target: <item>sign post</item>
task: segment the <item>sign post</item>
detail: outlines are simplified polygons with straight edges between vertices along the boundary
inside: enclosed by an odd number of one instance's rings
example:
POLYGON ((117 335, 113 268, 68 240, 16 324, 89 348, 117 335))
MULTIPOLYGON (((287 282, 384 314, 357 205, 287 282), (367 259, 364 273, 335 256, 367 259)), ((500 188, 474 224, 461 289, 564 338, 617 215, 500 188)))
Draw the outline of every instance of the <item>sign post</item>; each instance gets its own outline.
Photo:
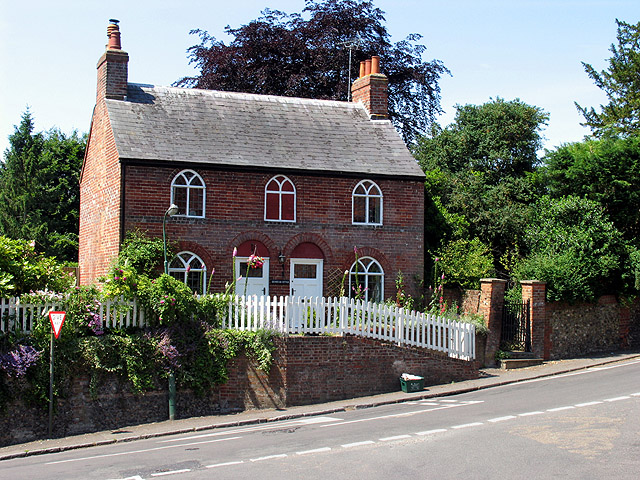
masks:
POLYGON ((53 396, 54 374, 54 335, 56 340, 59 336, 67 312, 59 312, 49 311, 49 317, 52 328, 50 343, 50 378, 49 401, 49 421, 48 430, 49 438, 52 438, 53 418, 53 396))

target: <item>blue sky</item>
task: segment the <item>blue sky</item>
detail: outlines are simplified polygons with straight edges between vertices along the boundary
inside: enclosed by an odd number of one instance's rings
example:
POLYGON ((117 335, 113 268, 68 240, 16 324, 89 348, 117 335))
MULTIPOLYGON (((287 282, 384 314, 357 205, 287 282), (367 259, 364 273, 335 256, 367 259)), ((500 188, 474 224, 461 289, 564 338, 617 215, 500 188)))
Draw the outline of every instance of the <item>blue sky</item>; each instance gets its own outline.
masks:
MULTIPOLYGON (((411 33, 423 34, 422 43, 427 46, 425 60, 440 59, 454 75, 441 80, 443 114, 438 121, 444 126, 452 122, 456 104, 481 104, 499 96, 509 101, 517 97, 550 113, 549 125, 544 132, 546 148, 552 149, 563 143, 581 140, 589 131, 579 125, 581 118, 574 107, 574 100, 584 106, 597 106, 606 102, 605 96, 586 75, 580 61, 589 63, 599 70, 606 68, 610 45, 615 42, 615 18, 636 24, 640 19, 640 2, 636 0, 376 0, 375 5, 385 11, 386 25, 393 41, 399 41, 411 33)), ((95 98, 97 60, 104 50, 108 18, 120 19, 123 48, 130 55, 129 78, 132 82, 169 85, 178 79, 195 73, 188 63, 186 49, 199 41, 188 32, 197 27, 220 39, 225 39, 224 27, 242 25, 256 18, 264 8, 298 13, 304 6, 304 0, 251 0, 247 1, 87 0, 26 0, 0 0, 0 152, 8 147, 8 139, 28 105, 34 118, 37 132, 57 126, 66 133, 88 131, 95 98)))

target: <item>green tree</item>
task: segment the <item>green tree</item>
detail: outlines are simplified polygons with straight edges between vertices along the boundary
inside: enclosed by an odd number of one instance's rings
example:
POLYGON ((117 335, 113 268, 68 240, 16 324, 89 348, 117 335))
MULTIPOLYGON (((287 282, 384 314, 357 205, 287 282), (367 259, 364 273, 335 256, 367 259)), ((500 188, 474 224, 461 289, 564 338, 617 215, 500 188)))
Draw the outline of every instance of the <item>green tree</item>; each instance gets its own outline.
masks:
POLYGON ((420 138, 414 152, 417 159, 425 171, 437 168, 453 173, 473 171, 482 172, 489 183, 495 184, 504 179, 520 176, 532 171, 539 162, 537 153, 542 147, 542 129, 548 122, 548 114, 537 107, 529 105, 519 100, 505 101, 499 97, 482 105, 456 105, 457 112, 453 123, 444 129, 437 125, 433 126, 429 135, 420 138))
POLYGON ((595 300, 598 296, 621 291, 626 258, 626 251, 622 236, 607 216, 600 205, 592 200, 571 196, 555 199, 543 195, 530 212, 529 225, 524 240, 525 246, 529 253, 516 267, 515 276, 518 280, 533 279, 547 281, 547 295, 550 300, 559 301, 595 300))
POLYGON ((528 211, 540 192, 541 185, 534 170, 538 162, 537 152, 541 147, 541 130, 549 118, 543 111, 518 100, 506 101, 499 98, 480 106, 471 105, 459 106, 455 121, 444 129, 434 126, 430 135, 420 138, 413 152, 426 174, 427 212, 426 230, 427 248, 435 257, 437 251, 452 241, 463 239, 470 243, 476 238, 490 249, 496 270, 504 273, 507 269, 501 260, 512 255, 526 230, 528 211))
POLYGON ((606 213, 627 240, 640 247, 640 135, 622 139, 607 138, 564 145, 546 155, 544 160, 545 166, 541 171, 541 176, 552 197, 561 197, 567 195, 583 196, 603 206, 606 213))
POLYGON ((55 128, 45 133, 34 133, 34 124, 32 114, 28 111, 23 114, 21 123, 9 138, 10 146, 4 153, 4 161, 0 163, 0 234, 16 239, 34 240, 38 248, 48 256, 54 256, 63 261, 76 261, 78 244, 79 192, 79 176, 87 140, 76 133, 66 136, 55 128))
POLYGON ((576 106, 586 120, 582 125, 590 127, 595 137, 612 136, 626 136, 637 134, 640 130, 640 21, 636 25, 617 20, 617 46, 612 44, 610 48, 612 55, 608 60, 608 69, 598 72, 589 64, 582 62, 586 72, 594 82, 607 96, 609 104, 599 106, 602 111, 598 112, 593 108, 583 108, 576 102, 576 106))
POLYGON ((418 134, 422 133, 441 111, 439 78, 449 72, 439 60, 425 62, 421 59, 427 47, 415 43, 422 37, 414 33, 398 43, 392 43, 384 23, 384 12, 374 6, 373 1, 353 0, 306 0, 302 14, 287 14, 281 11, 265 10, 260 18, 237 28, 226 27, 226 33, 234 38, 228 45, 202 30, 191 31, 200 36, 201 43, 189 49, 190 63, 196 64, 200 71, 198 76, 184 78, 178 81, 179 85, 199 88, 324 99, 347 100, 349 89, 348 80, 358 77, 359 61, 380 54, 382 71, 389 78, 389 112, 391 120, 407 142, 413 141, 418 134), (348 68, 349 51, 346 44, 360 44, 353 52, 351 73, 348 68))

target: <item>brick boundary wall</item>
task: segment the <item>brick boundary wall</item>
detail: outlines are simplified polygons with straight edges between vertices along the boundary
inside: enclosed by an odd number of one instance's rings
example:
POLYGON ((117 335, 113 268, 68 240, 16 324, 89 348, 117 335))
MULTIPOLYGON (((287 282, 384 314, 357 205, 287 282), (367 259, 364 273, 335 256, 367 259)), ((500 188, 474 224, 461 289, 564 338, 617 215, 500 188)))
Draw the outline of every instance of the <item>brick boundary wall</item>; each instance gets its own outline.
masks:
MULTIPOLYGON (((268 374, 257 369, 253 362, 244 357, 235 358, 229 366, 229 382, 210 391, 205 397, 198 397, 189 391, 177 390, 176 418, 211 415, 256 409, 284 408, 391 392, 401 390, 398 377, 404 372, 424 376, 426 386, 479 377, 478 362, 453 359, 443 353, 424 349, 401 347, 391 343, 351 336, 340 337, 318 336, 294 336, 276 339, 277 349, 274 355, 274 362, 268 374)), ((129 392, 127 384, 115 377, 103 377, 96 399, 91 397, 87 375, 74 378, 69 388, 70 396, 57 402, 54 423, 54 438, 104 430, 116 430, 125 426, 166 420, 168 416, 168 396, 166 385, 161 385, 157 390, 138 395, 129 392)), ((5 413, 0 414, 0 447, 46 438, 48 421, 47 407, 27 407, 21 398, 10 402, 5 413)))

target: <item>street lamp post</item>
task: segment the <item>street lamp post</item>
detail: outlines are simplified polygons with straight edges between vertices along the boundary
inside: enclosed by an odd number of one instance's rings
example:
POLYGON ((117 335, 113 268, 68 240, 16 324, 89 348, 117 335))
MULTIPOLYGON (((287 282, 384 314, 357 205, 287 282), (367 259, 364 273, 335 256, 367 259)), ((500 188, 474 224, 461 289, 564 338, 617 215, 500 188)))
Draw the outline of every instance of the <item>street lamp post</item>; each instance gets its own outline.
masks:
POLYGON ((164 273, 168 275, 167 245, 166 234, 166 223, 167 217, 173 216, 177 214, 179 210, 178 206, 174 204, 171 204, 164 214, 162 227, 163 229, 163 242, 164 264, 164 273))
MULTIPOLYGON (((164 214, 162 226, 163 230, 163 243, 164 265, 164 273, 168 274, 169 270, 169 266, 167 258, 166 222, 167 217, 173 216, 178 213, 179 209, 175 204, 171 204, 164 214)), ((169 420, 175 420, 175 403, 176 397, 175 376, 173 370, 170 370, 168 379, 169 395, 169 420)))

